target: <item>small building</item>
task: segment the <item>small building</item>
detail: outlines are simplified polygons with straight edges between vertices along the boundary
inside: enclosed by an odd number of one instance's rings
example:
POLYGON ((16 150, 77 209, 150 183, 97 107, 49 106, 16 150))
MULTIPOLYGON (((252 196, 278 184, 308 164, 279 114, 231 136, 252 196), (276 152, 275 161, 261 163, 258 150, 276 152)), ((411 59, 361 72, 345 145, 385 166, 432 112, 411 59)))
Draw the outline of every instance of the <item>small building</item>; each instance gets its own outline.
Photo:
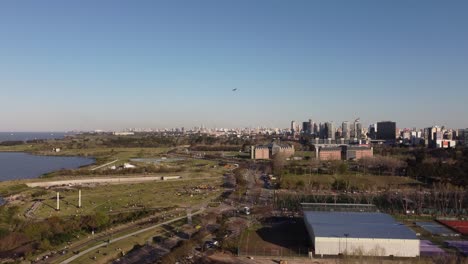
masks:
POLYGON ((136 166, 129 163, 124 163, 123 166, 124 169, 129 169, 136 168, 136 166))
POLYGON ((337 160, 341 160, 342 156, 342 151, 340 147, 318 147, 320 148, 316 148, 316 157, 318 160, 325 161, 337 160))

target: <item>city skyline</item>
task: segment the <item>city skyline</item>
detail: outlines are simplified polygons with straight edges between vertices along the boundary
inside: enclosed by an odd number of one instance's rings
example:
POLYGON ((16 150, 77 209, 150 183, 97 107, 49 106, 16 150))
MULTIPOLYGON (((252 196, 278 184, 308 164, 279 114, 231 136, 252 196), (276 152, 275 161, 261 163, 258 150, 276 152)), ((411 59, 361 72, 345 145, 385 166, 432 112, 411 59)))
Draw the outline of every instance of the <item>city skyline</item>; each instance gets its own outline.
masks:
POLYGON ((399 128, 428 127, 437 124, 452 128, 468 128, 466 101, 468 77, 468 18, 465 13, 468 3, 461 1, 446 3, 434 1, 398 1, 386 2, 363 1, 358 4, 344 1, 313 2, 251 1, 222 2, 214 1, 180 2, 176 1, 164 2, 142 1, 138 3, 81 1, 77 3, 58 1, 16 1, 0 3, 0 93, 0 131, 28 131, 119 130, 131 127, 151 128, 204 126, 211 127, 287 127, 292 119, 300 123, 311 118, 316 122, 334 121, 335 126, 358 117, 366 124, 387 120, 394 120, 399 128))
POLYGON ((379 122, 396 122, 396 129, 418 131, 423 130, 429 127, 439 127, 456 130, 461 129, 466 129, 466 127, 451 127, 443 123, 442 124, 434 123, 422 126, 408 125, 410 126, 403 126, 394 120, 382 120, 362 121, 361 118, 344 120, 343 121, 316 119, 309 118, 303 120, 299 119, 291 120, 287 123, 274 126, 270 123, 270 125, 260 124, 261 122, 255 125, 245 125, 235 126, 233 125, 221 126, 213 124, 200 123, 192 125, 182 124, 174 126, 166 126, 162 125, 158 126, 150 126, 146 125, 140 126, 126 127, 121 125, 117 127, 110 128, 96 127, 88 129, 40 130, 2 130, 0 124, 0 132, 8 133, 33 132, 45 133, 62 132, 94 132, 98 131, 107 132, 130 131, 139 132, 150 132, 167 131, 185 129, 186 131, 201 130, 208 130, 212 131, 221 130, 232 130, 259 129, 288 131, 293 130, 296 132, 304 132, 304 123, 308 123, 312 125, 311 130, 313 133, 315 125, 315 129, 321 129, 319 125, 324 126, 331 124, 335 132, 339 130, 342 131, 344 123, 347 123, 348 127, 348 136, 354 134, 353 125, 358 125, 360 130, 361 129, 369 130, 371 127, 375 127, 379 122))

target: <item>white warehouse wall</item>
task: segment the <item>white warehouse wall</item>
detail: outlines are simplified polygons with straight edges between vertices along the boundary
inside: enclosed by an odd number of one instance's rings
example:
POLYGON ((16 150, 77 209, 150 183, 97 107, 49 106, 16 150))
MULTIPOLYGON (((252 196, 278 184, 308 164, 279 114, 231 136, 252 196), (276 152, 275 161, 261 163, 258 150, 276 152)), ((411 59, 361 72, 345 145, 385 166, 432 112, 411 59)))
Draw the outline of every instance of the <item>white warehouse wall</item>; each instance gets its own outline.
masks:
POLYGON ((371 256, 387 256, 392 255, 396 257, 417 257, 420 253, 420 241, 417 239, 375 239, 369 238, 321 237, 316 237, 314 242, 315 246, 315 255, 337 255, 341 253, 344 255, 347 247, 347 254, 352 255, 359 254, 371 256))

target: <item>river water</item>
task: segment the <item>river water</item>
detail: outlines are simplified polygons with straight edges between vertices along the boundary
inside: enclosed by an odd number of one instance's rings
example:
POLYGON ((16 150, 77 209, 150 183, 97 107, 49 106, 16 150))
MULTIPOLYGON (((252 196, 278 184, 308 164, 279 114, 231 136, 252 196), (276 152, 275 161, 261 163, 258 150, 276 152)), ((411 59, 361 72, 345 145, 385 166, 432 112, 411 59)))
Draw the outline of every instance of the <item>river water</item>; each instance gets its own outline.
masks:
POLYGON ((40 139, 59 139, 63 138, 67 135, 72 135, 71 133, 59 132, 0 132, 0 142, 7 141, 24 141, 40 139))
POLYGON ((90 158, 76 157, 41 156, 39 156, 18 152, 0 152, 0 181, 3 181, 19 179, 35 178, 41 176, 41 175, 62 169, 73 169, 92 164, 96 161, 90 158))

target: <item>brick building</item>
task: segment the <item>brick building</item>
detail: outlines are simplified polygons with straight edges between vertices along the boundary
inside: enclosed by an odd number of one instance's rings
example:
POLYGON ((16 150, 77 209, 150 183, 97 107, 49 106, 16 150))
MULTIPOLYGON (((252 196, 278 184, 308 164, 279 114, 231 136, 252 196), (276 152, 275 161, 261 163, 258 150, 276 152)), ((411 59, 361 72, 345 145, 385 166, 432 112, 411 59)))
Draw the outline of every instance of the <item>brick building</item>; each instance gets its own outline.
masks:
POLYGON ((251 159, 271 159, 275 154, 279 153, 283 154, 287 157, 290 157, 294 155, 295 151, 294 146, 290 145, 282 144, 278 144, 274 142, 268 145, 264 146, 252 146, 251 149, 251 159))
POLYGON ((340 147, 321 147, 316 149, 316 158, 319 160, 325 161, 336 160, 341 160, 342 156, 342 151, 340 147))
POLYGON ((373 157, 373 148, 371 147, 363 147, 349 146, 345 146, 344 148, 343 146, 343 151, 346 153, 345 158, 346 156, 346 160, 358 160, 364 158, 373 157))
POLYGON ((251 159, 259 159, 257 160, 266 159, 270 159, 270 151, 268 147, 266 146, 252 146, 251 149, 251 159))

